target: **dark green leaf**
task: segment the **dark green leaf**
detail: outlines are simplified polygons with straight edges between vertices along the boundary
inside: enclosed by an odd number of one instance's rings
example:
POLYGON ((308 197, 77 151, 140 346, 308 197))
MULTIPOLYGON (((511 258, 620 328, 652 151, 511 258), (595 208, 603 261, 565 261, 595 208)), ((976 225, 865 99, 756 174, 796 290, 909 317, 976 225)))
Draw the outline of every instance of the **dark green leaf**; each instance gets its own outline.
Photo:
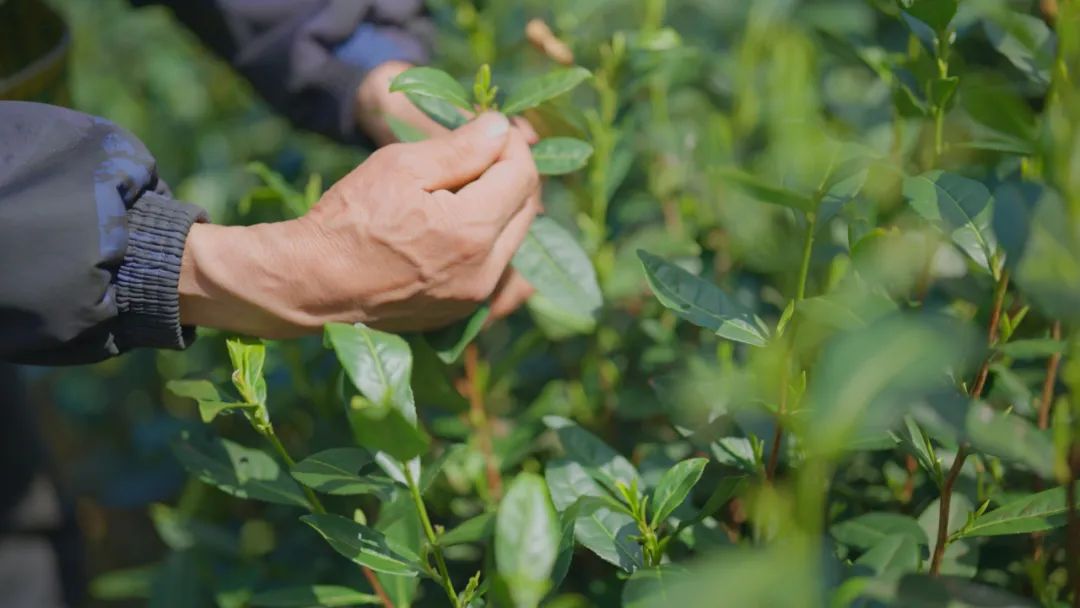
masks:
POLYGON ((307 508, 308 502, 301 489, 279 466, 269 455, 262 451, 248 448, 224 439, 199 437, 185 432, 181 440, 174 444, 173 450, 180 463, 193 475, 204 482, 215 486, 227 493, 236 497, 307 508))
POLYGON ((1035 83, 1048 86, 1056 52, 1057 41, 1053 32, 1043 20, 1034 16, 1014 11, 1001 11, 987 15, 983 22, 984 29, 989 40, 996 50, 1035 83))
POLYGON ((997 350, 1004 355, 1014 359, 1023 360, 1045 358, 1057 354, 1063 354, 1066 349, 1065 343, 1059 340, 1046 338, 1042 339, 1036 339, 1018 340, 999 346, 997 350))
POLYGON ((883 512, 871 512, 849 519, 831 526, 830 533, 839 543, 861 549, 869 549, 882 543, 887 537, 896 536, 906 536, 911 538, 916 545, 928 546, 928 539, 919 524, 914 518, 900 514, 883 512))
POLYGON ((855 565, 868 567, 879 575, 890 575, 917 571, 920 563, 920 549, 911 536, 904 534, 886 536, 856 561, 855 565))
POLYGON ((733 168, 723 168, 718 170, 719 176, 731 183, 750 196, 761 202, 782 206, 804 212, 814 212, 814 203, 811 197, 777 186, 765 180, 733 168))
POLYGON ((375 595, 360 592, 347 587, 330 585, 312 585, 306 586, 291 587, 266 591, 257 594, 249 600, 250 607, 259 608, 314 608, 318 607, 333 608, 342 608, 359 605, 381 605, 381 600, 375 595))
POLYGON ((966 428, 969 440, 978 449, 1011 462, 1025 465, 1043 478, 1051 480, 1054 476, 1054 447, 1049 434, 1036 428, 1033 424, 1015 413, 1006 414, 1000 413, 984 404, 975 404, 968 411, 966 428))
POLYGON ((756 346, 764 346, 768 338, 760 320, 737 305, 716 285, 692 274, 680 267, 644 251, 638 251, 646 276, 655 295, 663 305, 677 313, 681 318, 713 332, 720 337, 756 346))
POLYGON ((419 570, 418 557, 409 551, 389 541, 382 533, 340 516, 328 514, 309 514, 300 519, 316 530, 330 545, 337 552, 355 562, 378 572, 400 575, 415 575, 419 570))
POLYGON ((437 123, 451 130, 459 128, 469 121, 469 116, 456 105, 438 98, 425 96, 413 93, 407 93, 406 95, 412 104, 437 123))
POLYGON ((393 486, 392 482, 384 477, 361 473, 364 469, 372 466, 372 459, 367 451, 357 448, 333 448, 316 453, 297 463, 292 469, 291 474, 298 481, 308 487, 320 492, 333 495, 354 495, 375 494, 385 498, 393 486))
POLYGON ((945 32, 956 13, 958 4, 957 0, 899 0, 901 6, 907 13, 923 22, 939 33, 945 32))
POLYGON ((467 97, 465 90, 455 79, 445 72, 434 68, 426 67, 413 67, 396 76, 389 89, 393 92, 402 92, 412 96, 432 98, 447 102, 467 111, 471 111, 472 107, 467 97))
POLYGON ((655 526, 667 519, 676 508, 680 506, 700 479, 709 460, 702 458, 692 458, 678 463, 664 473, 653 494, 651 504, 653 511, 653 525, 655 526))
POLYGON ((495 545, 495 560, 498 574, 516 608, 533 608, 538 605, 550 586, 550 578, 557 554, 560 536, 559 523, 549 497, 543 478, 531 473, 521 473, 511 483, 499 506, 496 522, 495 545))
POLYGON ((457 361, 468 345, 479 335, 490 315, 490 306, 485 303, 478 308, 470 317, 445 328, 424 333, 424 338, 435 351, 440 360, 445 364, 449 365, 457 361))
POLYGON ((898 580, 886 577, 880 577, 869 580, 861 593, 862 598, 876 600, 888 606, 930 608, 1033 608, 1038 604, 1011 594, 1007 591, 984 585, 973 583, 962 577, 945 576, 935 577, 924 574, 907 574, 898 580))
POLYGON ((1054 529, 1066 525, 1067 512, 1066 490, 1062 486, 1020 498, 985 513, 961 531, 960 537, 972 537, 1023 534, 1054 529))
POLYGON ((469 403, 454 386, 448 368, 428 342, 420 335, 414 335, 408 340, 413 354, 413 364, 411 384, 416 402, 421 406, 434 406, 452 413, 460 413, 468 410, 469 403))
POLYGON ((941 171, 932 171, 919 176, 905 178, 903 185, 904 195, 913 209, 947 235, 981 267, 990 272, 997 246, 990 228, 993 211, 993 198, 985 186, 974 180, 958 175, 941 171))
POLYGON ((538 172, 542 175, 554 176, 567 174, 583 169, 593 153, 593 147, 586 142, 577 139, 566 137, 553 137, 541 140, 532 147, 532 153, 538 172))
POLYGON ((672 564, 667 564, 652 568, 644 568, 637 571, 629 578, 623 588, 622 595, 622 608, 658 608, 672 606, 674 601, 671 595, 672 587, 687 578, 689 572, 680 566, 672 564))
POLYGON ((594 435, 568 419, 556 416, 547 416, 543 419, 545 424, 556 433, 567 456, 572 460, 585 468, 590 476, 615 493, 618 482, 628 486, 636 484, 639 488, 642 484, 638 472, 630 462, 594 435))
POLYGON ((547 101, 569 92, 587 79, 591 77, 591 73, 583 67, 571 67, 556 70, 545 75, 523 83, 508 97, 502 108, 503 112, 509 115, 518 114, 528 109, 538 106, 547 101))
POLYGON ((513 257, 513 266, 537 291, 531 300, 538 303, 545 312, 558 315, 575 324, 584 333, 591 331, 603 302, 595 271, 587 255, 573 237, 555 221, 546 217, 538 217, 533 223, 525 240, 513 257))
POLYGON ((410 420, 398 409, 388 404, 376 404, 361 396, 354 396, 346 410, 348 419, 356 439, 359 444, 369 449, 387 454, 402 462, 407 461, 426 452, 430 444, 430 439, 425 432, 416 426, 415 420, 410 420))

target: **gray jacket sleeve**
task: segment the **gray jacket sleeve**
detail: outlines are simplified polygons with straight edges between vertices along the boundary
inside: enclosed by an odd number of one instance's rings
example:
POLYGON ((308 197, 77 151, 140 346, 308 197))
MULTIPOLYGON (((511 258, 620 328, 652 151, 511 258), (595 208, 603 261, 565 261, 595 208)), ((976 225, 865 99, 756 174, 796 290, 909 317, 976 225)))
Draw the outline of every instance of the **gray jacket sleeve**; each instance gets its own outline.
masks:
POLYGON ((205 214, 197 207, 172 199, 165 185, 157 178, 154 160, 138 139, 103 119, 44 104, 0 101, 0 360, 37 364, 71 364, 97 361, 136 347, 183 348, 193 339, 193 329, 179 325, 178 281, 184 242, 193 222, 205 220, 205 214))
POLYGON ((340 141, 357 143, 363 136, 356 129, 353 115, 356 89, 366 74, 375 67, 392 59, 419 64, 427 62, 434 29, 421 0, 132 0, 135 5, 156 4, 166 5, 213 50, 226 59, 252 83, 261 96, 298 126, 328 135, 340 141))

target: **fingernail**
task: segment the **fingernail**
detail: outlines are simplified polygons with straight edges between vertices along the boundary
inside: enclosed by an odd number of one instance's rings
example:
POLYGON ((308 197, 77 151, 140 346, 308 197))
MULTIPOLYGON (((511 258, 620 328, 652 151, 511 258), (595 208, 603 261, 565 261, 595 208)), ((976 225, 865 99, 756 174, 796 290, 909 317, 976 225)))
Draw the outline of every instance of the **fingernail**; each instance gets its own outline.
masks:
POLYGON ((494 139, 501 138, 509 131, 510 125, 509 119, 504 115, 500 113, 491 112, 486 114, 481 119, 487 122, 485 129, 485 134, 490 138, 494 139))

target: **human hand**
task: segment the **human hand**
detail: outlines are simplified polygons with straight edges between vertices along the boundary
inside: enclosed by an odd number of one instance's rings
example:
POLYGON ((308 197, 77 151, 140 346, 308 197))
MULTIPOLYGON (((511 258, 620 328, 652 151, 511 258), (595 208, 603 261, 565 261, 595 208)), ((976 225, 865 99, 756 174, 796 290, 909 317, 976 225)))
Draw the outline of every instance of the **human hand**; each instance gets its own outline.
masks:
POLYGON ((187 239, 180 279, 182 323, 213 327, 269 338, 282 338, 317 332, 327 322, 362 322, 391 331, 424 330, 442 326, 464 317, 490 297, 496 310, 506 307, 504 292, 520 288, 505 271, 539 209, 537 190, 539 179, 526 141, 502 115, 488 113, 457 130, 420 143, 388 145, 332 187, 305 217, 291 221, 246 227, 194 226, 187 239))

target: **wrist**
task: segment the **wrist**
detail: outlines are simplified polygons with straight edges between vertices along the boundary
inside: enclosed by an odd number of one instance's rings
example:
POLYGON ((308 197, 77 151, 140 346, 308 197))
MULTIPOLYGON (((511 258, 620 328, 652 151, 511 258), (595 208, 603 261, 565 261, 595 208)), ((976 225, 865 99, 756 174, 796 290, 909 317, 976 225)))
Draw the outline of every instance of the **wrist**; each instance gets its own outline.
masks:
POLYGON ((265 338, 287 338, 318 332, 323 323, 306 312, 302 298, 313 292, 306 285, 313 272, 304 261, 312 236, 310 228, 301 219, 284 222, 233 227, 204 224, 193 226, 186 239, 179 280, 180 315, 182 324, 213 328, 265 338))

